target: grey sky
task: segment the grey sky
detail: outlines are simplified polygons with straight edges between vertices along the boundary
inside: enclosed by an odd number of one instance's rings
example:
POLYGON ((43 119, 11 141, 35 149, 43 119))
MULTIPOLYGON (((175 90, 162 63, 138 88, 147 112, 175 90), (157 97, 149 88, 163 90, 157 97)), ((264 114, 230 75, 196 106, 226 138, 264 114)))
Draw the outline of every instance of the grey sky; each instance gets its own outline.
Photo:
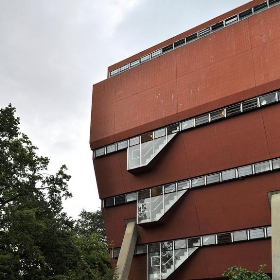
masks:
POLYGON ((97 210, 100 206, 95 183, 94 172, 91 159, 92 155, 89 146, 89 133, 92 84, 105 79, 108 66, 189 29, 249 1, 239 0, 226 1, 218 0, 96 0, 0 0, 0 107, 5 107, 10 103, 17 108, 17 114, 21 119, 21 128, 39 148, 39 154, 47 156, 51 159, 50 171, 55 172, 61 164, 66 164, 72 177, 69 187, 74 197, 65 203, 65 210, 74 217, 84 208, 89 211, 97 210))

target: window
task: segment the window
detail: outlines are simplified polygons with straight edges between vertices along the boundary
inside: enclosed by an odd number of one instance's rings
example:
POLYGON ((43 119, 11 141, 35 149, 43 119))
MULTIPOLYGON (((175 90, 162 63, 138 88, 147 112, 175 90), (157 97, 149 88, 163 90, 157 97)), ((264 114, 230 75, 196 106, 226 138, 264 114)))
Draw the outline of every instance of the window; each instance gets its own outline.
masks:
POLYGON ((204 29, 199 31, 198 34, 199 37, 202 37, 209 34, 211 30, 210 31, 210 27, 208 27, 204 29))
POLYGON ((186 37, 186 43, 190 42, 196 39, 197 39, 197 33, 195 33, 186 37))
POLYGON ((220 173, 213 173, 215 174, 211 174, 206 176, 206 184, 209 185, 207 184, 212 184, 220 182, 220 173))
POLYGON ((226 181, 228 180, 235 179, 236 177, 236 173, 235 169, 230 169, 228 170, 222 171, 222 181, 226 181))
POLYGON ((140 62, 142 63, 148 61, 150 58, 150 54, 146 55, 140 58, 140 62))
POLYGON ((185 38, 184 38, 180 40, 179 40, 174 43, 174 46, 175 48, 185 44, 185 38))
POLYGON ((266 162, 263 162, 255 164, 255 172, 256 174, 259 173, 265 172, 271 170, 270 166, 270 162, 268 161, 264 161, 266 162))
POLYGON ((95 156, 97 157, 101 157, 99 156, 105 155, 105 148, 103 147, 95 150, 95 156))
POLYGON ((241 177, 252 175, 252 166, 250 165, 246 165, 248 166, 243 166, 238 168, 238 172, 240 178, 241 177))
POLYGON ((240 241, 247 240, 247 231, 245 230, 240 230, 242 231, 237 231, 233 232, 233 241, 235 242, 240 241))
POLYGON ((251 229, 249 232, 250 239, 253 239, 264 238, 264 230, 263 228, 260 228, 256 229, 251 229))
POLYGON ((137 199, 137 192, 133 192, 133 193, 126 194, 126 202, 130 202, 138 200, 137 199))
POLYGON ((115 202, 115 198, 114 197, 111 197, 104 199, 104 207, 107 207, 114 206, 115 202))
POLYGON ((181 130, 184 130, 194 127, 194 119, 190 119, 188 120, 182 121, 181 124, 181 130))
POLYGON ((272 93, 270 93, 259 97, 260 103, 261 106, 265 106, 275 102, 277 102, 277 100, 276 93, 274 92, 272 93))
POLYGON ((201 246, 201 242, 200 237, 194 237, 196 238, 192 238, 188 239, 188 247, 190 248, 194 247, 198 247, 201 246))
POLYGON ((202 115, 195 118, 195 125, 198 126, 209 122, 209 114, 204 114, 206 115, 202 115))
POLYGON ((196 187, 205 185, 204 176, 200 177, 199 177, 192 179, 192 187, 196 187))
POLYGON ((211 29, 212 27, 212 31, 215 31, 219 29, 224 27, 224 24, 222 20, 221 22, 219 22, 213 25, 212 25, 211 29))
POLYGON ((257 5, 253 8, 255 13, 263 10, 267 8, 267 2, 264 2, 262 3, 258 5, 257 5))
POLYGON ((217 243, 220 244, 224 244, 231 243, 232 241, 231 237, 231 233, 223 233, 221 234, 217 234, 217 243))
POLYGON ((135 253, 136 255, 145 254, 147 253, 147 245, 143 244, 144 245, 137 245, 136 248, 135 253))
POLYGON ((276 159, 273 159, 272 163, 273 167, 273 169, 279 169, 280 167, 280 158, 276 159))
POLYGON ((241 113, 241 104, 239 103, 231 105, 227 107, 226 108, 226 115, 227 117, 236 115, 241 113))
POLYGON ((190 188, 190 180, 186 180, 178 182, 177 187, 177 189, 178 191, 183 190, 190 188))
POLYGON ((244 11, 240 13, 239 14, 239 19, 241 20, 247 18, 247 17, 252 15, 252 9, 249 9, 244 11))
POLYGON ((211 245, 216 244, 216 240, 215 235, 206 235, 208 236, 203 236, 202 241, 204 246, 205 245, 211 245))
POLYGON ((176 185, 174 182, 173 184, 165 185, 164 188, 164 192, 165 194, 175 192, 176 190, 176 185))
POLYGON ((154 138, 158 138, 162 137, 166 135, 166 129, 164 128, 160 129, 159 129, 154 132, 154 138))
POLYGON ((106 150, 107 154, 110 153, 117 151, 116 150, 116 145, 114 144, 112 144, 108 146, 107 145, 106 150))
POLYGON ((258 106, 258 102, 257 98, 253 98, 253 99, 243 101, 242 104, 242 110, 243 112, 252 110, 257 108, 258 106))
POLYGON ((162 53, 168 52, 169 51, 173 49, 173 44, 171 44, 163 48, 162 49, 162 53))
POLYGON ((115 205, 118 205, 125 204, 126 200, 125 199, 125 195, 118 195, 120 196, 116 196, 115 199, 115 205))
POLYGON ((217 111, 210 112, 210 120, 213 121, 218 120, 224 118, 225 118, 225 109, 221 109, 219 110, 215 110, 217 111))
POLYGON ((123 140, 125 141, 121 141, 117 143, 117 146, 118 150, 126 149, 127 147, 127 140, 123 140))

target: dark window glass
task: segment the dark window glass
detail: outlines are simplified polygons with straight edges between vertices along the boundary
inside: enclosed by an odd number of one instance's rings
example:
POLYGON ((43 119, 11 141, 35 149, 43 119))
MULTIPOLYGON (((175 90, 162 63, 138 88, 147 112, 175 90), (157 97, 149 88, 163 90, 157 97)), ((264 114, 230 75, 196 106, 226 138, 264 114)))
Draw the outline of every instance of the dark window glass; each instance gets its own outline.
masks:
POLYGON ((179 131, 179 125, 176 123, 168 126, 167 127, 167 134, 169 135, 175 133, 179 131))
POLYGON ((186 41, 187 43, 192 41, 196 39, 197 37, 197 33, 195 33, 186 37, 186 41))
POLYGON ((255 98, 253 99, 247 100, 242 102, 242 110, 243 112, 252 110, 258 108, 258 102, 257 98, 255 98))
POLYGON ((221 110, 217 110, 215 111, 210 113, 210 117, 211 121, 213 121, 225 118, 225 109, 219 109, 221 110))
POLYGON ((151 189, 151 195, 152 197, 162 195, 163 193, 163 187, 161 186, 157 186, 159 187, 155 187, 151 189))
POLYGON ((233 242, 231 240, 231 233, 221 233, 223 234, 218 234, 217 236, 217 240, 218 244, 225 244, 233 242))
POLYGON ((225 25, 228 25, 233 23, 239 20, 238 19, 237 15, 236 14, 235 16, 233 16, 225 20, 225 25))
POLYGON ((263 2, 263 3, 257 5, 253 8, 255 13, 263 10, 267 8, 267 2, 263 2))
POLYGON ((252 15, 252 9, 249 9, 244 11, 239 14, 239 19, 241 20, 248 17, 248 16, 252 15))
POLYGON ((104 207, 107 207, 114 206, 115 201, 114 203, 114 197, 108 197, 110 198, 105 198, 104 201, 104 207))
POLYGON ((138 192, 138 199, 143 199, 151 197, 150 196, 150 189, 146 189, 148 190, 143 190, 138 192))
POLYGON ((198 126, 209 122, 209 114, 204 114, 206 115, 202 115, 195 118, 195 125, 198 126))
POLYGON ((213 25, 212 26, 212 31, 218 30, 219 29, 223 27, 224 27, 224 25, 223 21, 217 23, 213 25))
POLYGON ((144 243, 143 245, 137 245, 136 248, 135 254, 138 255, 142 254, 146 254, 147 252, 147 247, 144 243))
POLYGON ((153 140, 153 133, 151 132, 147 133, 146 133, 142 135, 141 136, 141 143, 143 143, 153 140))
POLYGON ((168 52, 169 51, 173 49, 173 44, 171 44, 163 48, 162 49, 162 53, 168 52))
POLYGON ((227 117, 239 114, 241 113, 241 104, 239 103, 235 104, 234 104, 226 107, 226 115, 227 117))
POLYGON ((174 46, 175 48, 185 44, 185 38, 184 38, 180 40, 179 40, 174 43, 174 46))
POLYGON ((115 199, 115 205, 125 204, 126 201, 125 196, 126 195, 118 195, 120 196, 116 196, 115 199))
POLYGON ((188 239, 188 246, 189 248, 196 247, 197 247, 201 246, 200 237, 194 237, 196 238, 192 238, 188 239))

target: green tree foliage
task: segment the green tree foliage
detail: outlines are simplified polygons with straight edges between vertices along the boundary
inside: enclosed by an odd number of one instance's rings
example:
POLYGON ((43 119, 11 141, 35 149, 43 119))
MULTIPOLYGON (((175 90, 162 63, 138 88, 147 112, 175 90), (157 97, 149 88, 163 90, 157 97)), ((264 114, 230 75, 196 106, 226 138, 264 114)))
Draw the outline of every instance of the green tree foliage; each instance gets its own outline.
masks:
POLYGON ((62 166, 54 176, 47 173, 49 158, 37 156, 37 149, 25 134, 20 133, 19 127, 20 121, 15 116, 15 108, 10 105, 0 110, 0 279, 21 280, 33 279, 44 280, 108 280, 114 279, 111 272, 107 247, 102 241, 105 237, 92 230, 91 234, 85 234, 86 230, 76 234, 78 225, 86 224, 86 217, 83 213, 80 219, 76 223, 63 212, 62 201, 71 197, 71 193, 67 190, 70 177, 66 172, 66 166, 62 166))
POLYGON ((95 212, 89 212, 84 210, 83 209, 79 215, 79 219, 76 221, 75 226, 76 233, 82 236, 89 236, 94 233, 98 234, 101 236, 103 241, 106 241, 106 236, 102 214, 102 213, 99 209, 95 212))
POLYGON ((264 269, 265 265, 260 265, 259 269, 257 272, 248 270, 246 268, 234 266, 230 268, 222 274, 224 276, 229 278, 229 280, 269 280, 271 279, 268 275, 263 272, 263 267, 264 269))

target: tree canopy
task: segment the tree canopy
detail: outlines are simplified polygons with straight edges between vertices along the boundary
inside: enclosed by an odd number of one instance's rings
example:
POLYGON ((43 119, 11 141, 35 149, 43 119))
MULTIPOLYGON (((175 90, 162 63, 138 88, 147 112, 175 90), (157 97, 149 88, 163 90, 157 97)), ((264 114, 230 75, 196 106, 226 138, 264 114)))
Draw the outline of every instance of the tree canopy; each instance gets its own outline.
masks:
POLYGON ((5 108, 0 109, 0 279, 21 280, 30 279, 51 280, 86 279, 102 280, 113 279, 110 267, 108 249, 104 242, 105 236, 101 212, 94 213, 82 211, 78 220, 74 221, 63 210, 63 200, 71 198, 71 194, 68 189, 68 183, 71 177, 67 173, 67 169, 64 164, 55 174, 48 174, 49 158, 37 155, 37 149, 29 139, 27 135, 21 133, 19 128, 20 122, 19 118, 15 117, 15 108, 10 105, 5 108))
POLYGON ((263 272, 263 267, 264 269, 265 265, 260 265, 259 270, 255 272, 256 271, 251 271, 245 268, 236 266, 231 267, 226 271, 223 274, 223 276, 225 276, 229 278, 229 280, 271 280, 271 279, 268 275, 263 272))

